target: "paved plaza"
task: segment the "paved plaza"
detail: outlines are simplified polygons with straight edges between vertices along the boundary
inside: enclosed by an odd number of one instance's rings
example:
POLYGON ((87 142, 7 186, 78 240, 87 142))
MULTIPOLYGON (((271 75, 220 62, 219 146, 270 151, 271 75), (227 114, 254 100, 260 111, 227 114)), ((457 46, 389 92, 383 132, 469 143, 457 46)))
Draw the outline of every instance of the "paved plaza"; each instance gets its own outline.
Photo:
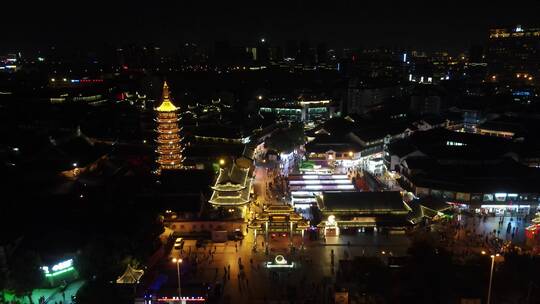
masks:
MULTIPOLYGON (((382 257, 393 255, 397 256, 405 254, 410 242, 405 235, 393 235, 385 236, 360 234, 356 236, 345 236, 333 239, 328 239, 324 242, 320 241, 312 242, 306 241, 303 249, 298 249, 292 254, 288 252, 288 238, 272 240, 269 245, 271 249, 266 255, 262 246, 263 237, 259 236, 257 242, 257 251, 253 252, 253 236, 249 235, 242 242, 210 243, 204 248, 196 248, 193 241, 186 241, 184 252, 181 256, 186 259, 190 251, 192 259, 196 254, 199 261, 196 273, 186 273, 182 279, 186 281, 219 283, 224 286, 222 299, 218 303, 266 303, 278 303, 287 299, 292 296, 307 303, 328 303, 328 294, 324 294, 324 286, 329 287, 334 279, 339 259, 350 259, 356 256, 371 256, 376 255, 382 257), (287 260, 295 262, 295 267, 291 269, 274 271, 265 268, 265 262, 273 260, 276 254, 282 254, 287 260), (314 294, 304 294, 310 288, 300 288, 308 286, 319 286, 314 294), (335 258, 335 265, 331 264, 331 254, 333 250, 335 258), (209 250, 215 252, 211 258, 208 254, 209 250), (243 272, 239 268, 242 264, 243 272)), ((300 248, 301 239, 295 238, 295 247, 300 248)), ((177 256, 181 254, 177 251, 173 251, 172 255, 177 256)))

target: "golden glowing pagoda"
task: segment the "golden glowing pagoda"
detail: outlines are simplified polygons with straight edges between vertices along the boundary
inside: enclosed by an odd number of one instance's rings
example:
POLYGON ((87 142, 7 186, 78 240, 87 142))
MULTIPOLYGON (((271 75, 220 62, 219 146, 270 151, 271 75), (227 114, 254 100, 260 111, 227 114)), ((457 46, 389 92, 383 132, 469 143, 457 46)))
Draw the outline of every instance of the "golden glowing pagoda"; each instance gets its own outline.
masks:
POLYGON ((161 103, 155 110, 157 114, 156 117, 157 126, 156 130, 157 134, 157 147, 156 149, 157 157, 156 161, 158 165, 157 173, 160 174, 162 170, 175 170, 183 168, 183 162, 184 158, 182 154, 183 150, 182 143, 182 138, 180 134, 181 130, 179 123, 180 117, 177 112, 180 109, 173 104, 169 92, 169 88, 166 81, 163 85, 162 99, 161 103))

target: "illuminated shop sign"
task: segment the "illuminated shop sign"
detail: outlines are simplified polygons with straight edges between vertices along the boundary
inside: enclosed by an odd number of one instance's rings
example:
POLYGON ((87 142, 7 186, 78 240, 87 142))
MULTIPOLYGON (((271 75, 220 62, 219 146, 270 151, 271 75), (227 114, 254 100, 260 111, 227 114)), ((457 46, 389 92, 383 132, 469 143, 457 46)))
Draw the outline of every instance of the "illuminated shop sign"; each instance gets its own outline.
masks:
POLYGON ((55 276, 74 270, 73 263, 73 259, 68 259, 70 260, 63 261, 57 264, 56 264, 49 268, 49 266, 42 266, 41 268, 43 271, 46 277, 51 277, 55 276))

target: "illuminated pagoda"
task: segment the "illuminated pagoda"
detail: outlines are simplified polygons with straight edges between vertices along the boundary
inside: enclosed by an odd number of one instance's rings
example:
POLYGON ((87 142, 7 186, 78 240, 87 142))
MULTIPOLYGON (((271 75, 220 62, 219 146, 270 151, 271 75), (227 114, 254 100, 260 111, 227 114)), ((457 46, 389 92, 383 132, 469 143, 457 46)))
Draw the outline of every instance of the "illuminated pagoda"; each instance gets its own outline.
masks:
POLYGON ((164 170, 174 170, 183 169, 183 164, 184 158, 182 154, 183 150, 182 143, 182 138, 180 134, 181 130, 179 123, 180 117, 177 112, 180 109, 172 103, 167 82, 164 81, 162 97, 162 102, 155 110, 157 113, 155 121, 157 122, 157 126, 156 130, 157 134, 157 147, 156 149, 157 157, 156 161, 158 165, 156 173, 160 174, 164 170))

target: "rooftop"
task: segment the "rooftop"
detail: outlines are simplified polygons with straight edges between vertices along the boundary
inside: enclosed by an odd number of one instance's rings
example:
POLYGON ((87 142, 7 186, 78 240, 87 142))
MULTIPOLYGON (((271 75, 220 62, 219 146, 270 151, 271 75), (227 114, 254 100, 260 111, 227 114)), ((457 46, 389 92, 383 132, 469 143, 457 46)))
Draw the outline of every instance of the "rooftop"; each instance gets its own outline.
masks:
POLYGON ((170 98, 169 88, 167 82, 165 81, 163 85, 162 102, 156 109, 156 111, 161 112, 173 112, 179 110, 179 108, 175 106, 170 98))
POLYGON ((358 151, 363 148, 357 143, 355 143, 351 137, 347 135, 342 136, 336 135, 322 135, 317 137, 313 140, 305 145, 307 152, 323 153, 331 150, 335 152, 341 152, 358 151))
POLYGON ((410 169, 420 171, 408 177, 416 186, 442 190, 453 191, 476 193, 537 193, 540 182, 540 169, 528 167, 520 164, 510 159, 503 160, 497 163, 465 164, 456 165, 454 164, 440 164, 429 158, 414 158, 414 161, 407 160, 407 164, 410 169))
POLYGON ((250 168, 243 168, 234 163, 230 167, 220 169, 216 182, 212 188, 214 190, 209 201, 210 203, 215 205, 232 206, 243 205, 249 202, 250 198, 251 184, 251 177, 249 176, 250 168))
POLYGON ((355 212, 370 214, 399 212, 400 213, 407 213, 409 210, 403 201, 400 192, 395 191, 375 192, 362 192, 352 191, 348 192, 336 191, 324 191, 319 201, 320 209, 326 212, 338 211, 355 212))
POLYGON ((497 137, 475 134, 451 131, 444 128, 437 128, 426 131, 421 131, 413 133, 410 137, 389 145, 389 150, 391 153, 403 156, 415 151, 419 151, 426 156, 431 157, 440 162, 448 160, 453 160, 461 162, 465 162, 469 160, 479 160, 484 161, 491 160, 495 160, 510 156, 510 153, 517 151, 517 144, 507 139, 497 137))

